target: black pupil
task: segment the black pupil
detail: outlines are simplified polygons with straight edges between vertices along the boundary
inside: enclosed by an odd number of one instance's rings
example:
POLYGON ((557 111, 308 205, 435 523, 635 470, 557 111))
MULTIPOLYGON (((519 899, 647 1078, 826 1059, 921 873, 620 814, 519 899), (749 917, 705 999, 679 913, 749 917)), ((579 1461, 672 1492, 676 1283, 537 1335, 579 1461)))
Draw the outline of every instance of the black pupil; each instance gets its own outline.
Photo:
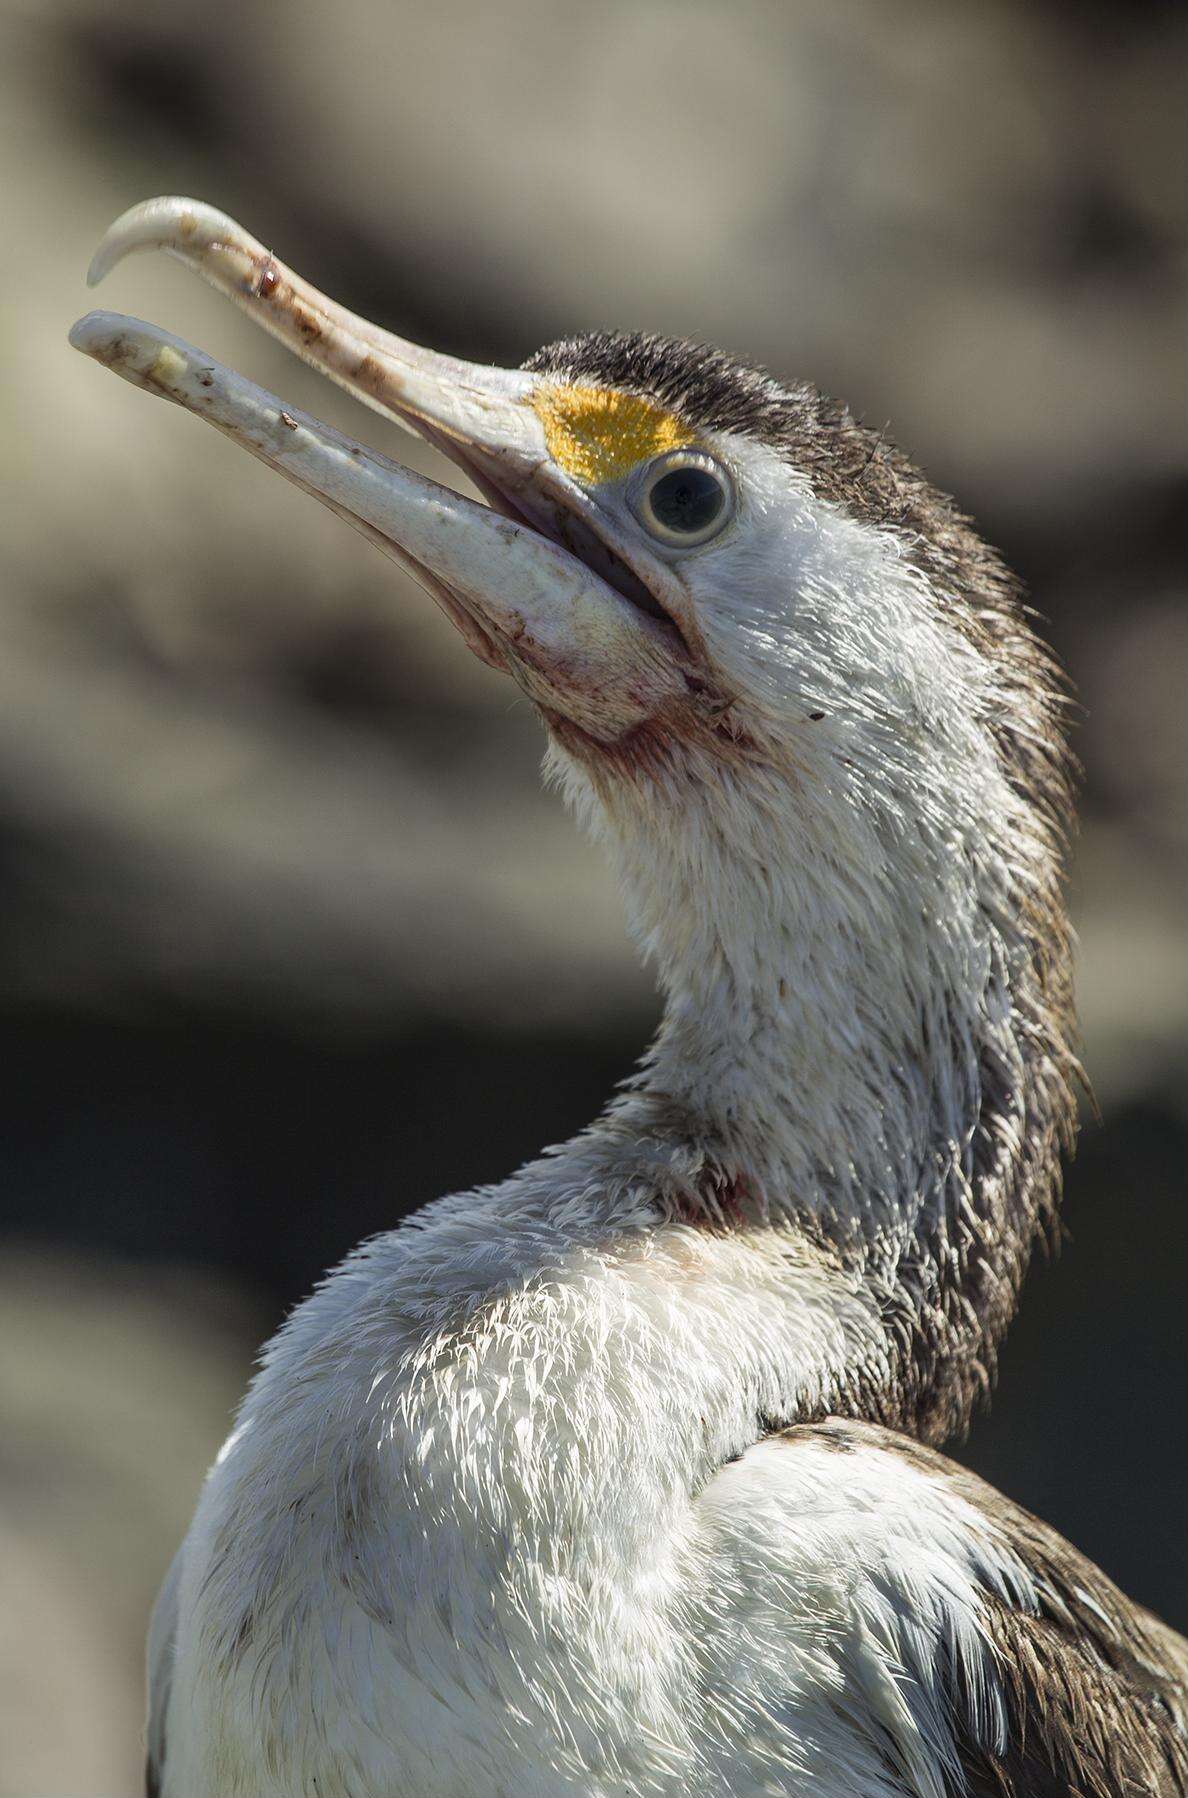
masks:
POLYGON ((724 493, 721 483, 713 473, 705 469, 692 466, 669 470, 658 479, 649 491, 649 501, 654 516, 661 525, 673 532, 691 534, 703 531, 716 519, 724 504, 724 493))

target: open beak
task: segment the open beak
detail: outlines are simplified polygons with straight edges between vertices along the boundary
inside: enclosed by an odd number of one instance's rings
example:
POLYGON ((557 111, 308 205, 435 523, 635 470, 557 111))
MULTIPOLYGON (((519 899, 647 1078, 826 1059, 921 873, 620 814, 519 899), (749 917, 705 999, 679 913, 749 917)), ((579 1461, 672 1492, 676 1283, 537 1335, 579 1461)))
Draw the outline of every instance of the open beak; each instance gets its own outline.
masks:
POLYGON ((192 200, 166 197, 134 208, 112 226, 94 258, 88 278, 92 285, 123 257, 138 250, 164 248, 197 270, 301 356, 369 405, 434 443, 474 481, 491 505, 468 500, 337 433, 155 326, 107 312, 90 313, 71 330, 71 343, 132 383, 195 412, 329 507, 408 569, 442 606, 477 656, 511 673, 548 718, 569 723, 597 743, 608 745, 690 693, 690 650, 678 624, 596 517, 588 497, 559 471, 548 455, 543 425, 531 403, 537 376, 483 367, 419 348, 357 317, 314 290, 223 214, 192 200))

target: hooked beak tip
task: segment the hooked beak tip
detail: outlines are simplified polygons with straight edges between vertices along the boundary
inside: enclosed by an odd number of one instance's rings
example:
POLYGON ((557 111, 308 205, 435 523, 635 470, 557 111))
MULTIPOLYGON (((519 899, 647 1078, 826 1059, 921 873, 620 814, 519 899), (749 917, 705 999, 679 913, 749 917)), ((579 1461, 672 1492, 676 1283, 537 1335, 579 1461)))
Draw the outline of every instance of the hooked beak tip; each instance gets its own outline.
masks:
POLYGON ((545 710, 563 709, 593 737, 609 741, 685 691, 671 637, 599 553, 566 499, 567 531, 551 528, 559 500, 548 494, 532 505, 548 450, 544 423, 534 403, 535 377, 518 370, 488 369, 422 349, 360 318, 313 288, 221 212, 201 202, 170 195, 135 206, 114 222, 95 251, 86 278, 93 287, 125 256, 162 248, 192 267, 307 361, 377 411, 438 444, 487 493, 491 507, 467 500, 323 426, 158 327, 113 312, 93 311, 78 320, 69 333, 70 345, 131 383, 199 415, 344 518, 426 585, 481 659, 510 670, 545 710))
POLYGON ((165 249, 179 255, 211 247, 223 235, 232 240, 246 237, 229 217, 208 204, 182 196, 169 195, 138 203, 119 216, 106 231, 89 264, 85 281, 89 287, 97 286, 120 261, 139 251, 165 249))

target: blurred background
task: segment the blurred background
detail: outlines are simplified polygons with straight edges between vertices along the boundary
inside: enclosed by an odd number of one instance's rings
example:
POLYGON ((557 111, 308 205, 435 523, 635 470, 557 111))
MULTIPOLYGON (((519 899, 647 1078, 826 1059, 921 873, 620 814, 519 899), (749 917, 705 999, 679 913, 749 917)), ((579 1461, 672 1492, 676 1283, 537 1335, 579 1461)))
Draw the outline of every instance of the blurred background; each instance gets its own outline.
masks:
MULTIPOLYGON (((820 384, 896 435, 1021 570, 1079 691, 1084 823, 1073 870, 1086 1055, 1101 1105, 1069 1176, 1065 1252, 1033 1272, 993 1406, 961 1453, 1171 1620, 1188 1625, 1184 1499, 1188 972, 1184 959, 1184 373, 1182 355, 1184 16, 1173 6, 871 0, 434 1, 386 0, 4 0, 0 49, 4 313, 0 637, 0 1228, 0 1798, 126 1798, 140 1788, 141 1646, 147 1610, 262 1337, 346 1248, 437 1193, 501 1174, 589 1119, 648 1039, 656 1003, 628 948, 609 874, 537 781, 538 728, 507 686, 470 659, 434 608, 346 527, 219 439, 71 354, 65 342, 97 237, 124 206, 158 192, 192 193, 226 208, 334 296, 399 331, 476 359, 515 364, 545 339, 585 326, 640 326, 704 337, 820 384)), ((118 269, 100 302, 162 322, 302 405, 441 476, 431 457, 298 365, 174 263, 145 257, 118 269)))

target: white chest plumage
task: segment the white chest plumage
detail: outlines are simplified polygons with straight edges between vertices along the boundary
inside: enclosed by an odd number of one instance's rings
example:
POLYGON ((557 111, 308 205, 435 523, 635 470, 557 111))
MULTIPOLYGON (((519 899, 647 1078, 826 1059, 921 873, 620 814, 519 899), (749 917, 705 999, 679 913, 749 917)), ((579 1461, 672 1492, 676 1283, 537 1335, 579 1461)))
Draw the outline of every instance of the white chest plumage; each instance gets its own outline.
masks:
POLYGON ((846 1361, 876 1351, 877 1325, 792 1239, 751 1238, 623 1216, 613 1228, 586 1221, 551 1240, 539 1227, 530 1174, 487 1200, 434 1208, 426 1225, 381 1239, 329 1280, 278 1338, 207 1487, 167 1598, 172 1689, 163 1710, 166 1798, 262 1798, 314 1791, 322 1798, 488 1798, 497 1793, 614 1795, 799 1791, 892 1794, 882 1737, 888 1729, 940 1798, 946 1733, 940 1689, 897 1698, 903 1680, 927 1668, 929 1632, 961 1643, 993 1706, 989 1648, 978 1635, 974 1569, 1013 1578, 962 1507, 886 1455, 868 1455, 860 1470, 817 1446, 754 1445, 756 1414, 791 1416, 827 1405, 846 1361), (907 1616, 930 1531, 929 1564, 941 1572, 930 1615, 907 1616), (876 1704, 874 1730, 854 1692, 876 1704))

